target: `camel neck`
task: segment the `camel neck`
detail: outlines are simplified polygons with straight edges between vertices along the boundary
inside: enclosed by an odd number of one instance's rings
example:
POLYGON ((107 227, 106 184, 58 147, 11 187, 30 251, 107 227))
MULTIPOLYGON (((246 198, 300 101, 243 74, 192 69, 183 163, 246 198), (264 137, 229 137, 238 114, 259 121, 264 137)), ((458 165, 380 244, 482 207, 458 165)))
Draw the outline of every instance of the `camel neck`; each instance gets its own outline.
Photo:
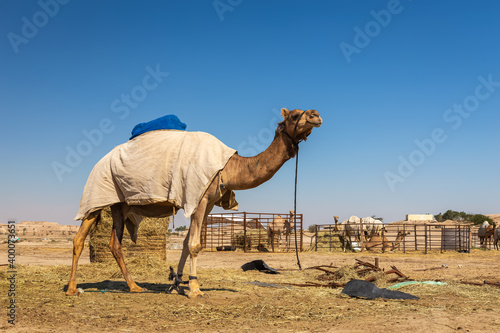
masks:
POLYGON ((275 173, 279 170, 284 163, 295 156, 296 152, 293 146, 291 138, 278 131, 275 136, 274 140, 266 150, 255 156, 249 157, 243 157, 237 154, 233 155, 227 164, 223 171, 223 180, 226 188, 232 190, 243 190, 253 188, 258 186, 272 178, 275 173))

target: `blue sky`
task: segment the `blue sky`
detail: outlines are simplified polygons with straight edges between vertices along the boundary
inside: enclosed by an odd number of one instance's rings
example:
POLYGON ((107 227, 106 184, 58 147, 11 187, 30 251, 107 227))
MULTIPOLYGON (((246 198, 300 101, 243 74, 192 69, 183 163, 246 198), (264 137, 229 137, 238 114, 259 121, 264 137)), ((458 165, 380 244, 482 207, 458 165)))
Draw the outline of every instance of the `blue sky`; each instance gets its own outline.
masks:
MULTIPOLYGON (((36 220, 73 224, 85 182, 94 164, 114 147, 128 140, 134 125, 168 114, 176 114, 193 131, 207 131, 246 156, 262 151, 269 143, 282 107, 319 110, 324 122, 300 147, 297 213, 303 213, 306 225, 333 223, 332 216, 381 216, 387 222, 403 219, 407 213, 438 213, 449 209, 486 214, 499 213, 500 165, 500 45, 497 41, 499 3, 495 1, 256 1, 242 0, 198 1, 113 1, 43 0, 39 1, 3 1, 0 5, 0 108, 3 134, 0 149, 0 222, 36 220)), ((255 189, 236 192, 241 211, 287 213, 293 206, 293 188, 295 160, 289 162, 268 182, 255 189)), ((176 226, 187 223, 180 214, 176 215, 176 226)))

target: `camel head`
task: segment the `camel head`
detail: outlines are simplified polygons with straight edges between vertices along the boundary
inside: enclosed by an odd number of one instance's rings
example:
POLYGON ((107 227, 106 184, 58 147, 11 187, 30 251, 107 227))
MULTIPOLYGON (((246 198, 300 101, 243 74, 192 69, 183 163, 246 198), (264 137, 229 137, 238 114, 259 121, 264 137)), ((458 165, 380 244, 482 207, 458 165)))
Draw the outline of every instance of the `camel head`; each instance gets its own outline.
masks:
POLYGON ((312 131, 313 127, 320 127, 322 123, 322 119, 319 114, 316 110, 310 110, 302 111, 304 110, 295 109, 290 111, 285 108, 281 108, 281 114, 284 120, 278 124, 278 131, 282 131, 294 141, 297 143, 303 140, 305 141, 312 131))
POLYGON ((407 236, 411 234, 409 233, 411 232, 407 231, 400 230, 399 232, 398 230, 397 237, 397 238, 401 238, 401 239, 406 237, 407 236))

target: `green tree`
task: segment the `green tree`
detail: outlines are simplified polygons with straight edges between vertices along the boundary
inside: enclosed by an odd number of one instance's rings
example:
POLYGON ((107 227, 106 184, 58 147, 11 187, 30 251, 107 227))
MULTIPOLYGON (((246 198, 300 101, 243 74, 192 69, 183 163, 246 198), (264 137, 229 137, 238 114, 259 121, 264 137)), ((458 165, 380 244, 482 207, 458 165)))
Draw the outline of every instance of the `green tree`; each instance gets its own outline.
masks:
POLYGON ((440 214, 435 214, 435 219, 440 222, 442 222, 446 220, 450 220, 460 222, 470 222, 475 225, 479 225, 486 221, 487 221, 491 224, 493 221, 491 218, 481 214, 476 214, 466 213, 462 211, 460 212, 451 210, 447 210, 444 214, 438 213, 440 214))
POLYGON ((308 231, 312 233, 316 232, 316 224, 312 224, 314 225, 310 225, 308 228, 308 231))
POLYGON ((434 217, 438 222, 442 222, 444 221, 443 214, 439 213, 440 214, 435 214, 434 217))
POLYGON ((491 225, 493 222, 493 220, 489 217, 485 216, 481 214, 473 214, 469 216, 469 221, 473 223, 475 225, 479 225, 483 223, 484 221, 488 221, 491 225))
POLYGON ((188 228, 185 226, 182 226, 175 228, 176 233, 177 232, 184 231, 188 228))

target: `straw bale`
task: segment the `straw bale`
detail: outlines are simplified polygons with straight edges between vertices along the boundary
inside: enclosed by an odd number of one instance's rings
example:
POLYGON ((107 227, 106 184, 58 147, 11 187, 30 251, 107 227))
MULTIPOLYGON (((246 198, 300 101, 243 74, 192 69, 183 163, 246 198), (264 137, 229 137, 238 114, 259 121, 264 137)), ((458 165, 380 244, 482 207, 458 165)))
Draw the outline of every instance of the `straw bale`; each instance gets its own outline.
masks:
MULTIPOLYGON (((125 258, 143 257, 148 256, 153 257, 157 257, 163 260, 166 260, 167 236, 170 218, 153 218, 145 217, 138 228, 138 239, 134 245, 125 227, 124 236, 122 242, 122 249, 125 258)), ((112 224, 111 211, 109 207, 101 210, 101 218, 99 222, 93 225, 90 231, 90 239, 89 243, 90 253, 90 262, 105 262, 114 260, 111 252, 109 246, 112 224)))
POLYGON ((312 243, 309 250, 324 251, 342 251, 343 249, 340 233, 336 232, 329 232, 319 231, 317 238, 317 248, 316 246, 316 242, 312 243))
MULTIPOLYGON (((257 229, 247 229, 246 234, 246 241, 247 251, 252 250, 261 251, 268 248, 269 240, 267 232, 265 230, 257 229)), ((233 235, 233 243, 237 248, 242 249, 244 248, 245 240, 245 232, 240 232, 233 235)))

